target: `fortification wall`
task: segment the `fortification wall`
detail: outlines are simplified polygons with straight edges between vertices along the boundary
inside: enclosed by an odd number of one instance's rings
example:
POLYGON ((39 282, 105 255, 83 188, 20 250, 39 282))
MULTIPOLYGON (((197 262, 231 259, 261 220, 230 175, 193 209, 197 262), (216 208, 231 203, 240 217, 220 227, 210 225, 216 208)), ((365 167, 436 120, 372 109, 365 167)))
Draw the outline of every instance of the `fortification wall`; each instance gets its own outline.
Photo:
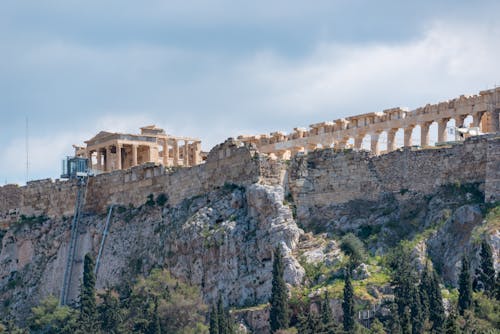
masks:
POLYGON ((298 209, 299 218, 306 215, 311 208, 324 206, 334 203, 338 204, 357 199, 376 200, 383 193, 401 194, 410 191, 426 194, 435 191, 440 185, 477 182, 482 185, 487 200, 491 201, 499 198, 499 164, 500 138, 493 136, 482 136, 469 139, 463 143, 451 147, 420 150, 404 149, 380 156, 375 156, 368 152, 357 152, 346 150, 339 152, 332 149, 320 150, 295 158, 289 170, 289 187, 298 209))
POLYGON ((254 153, 246 147, 242 147, 231 141, 220 145, 212 150, 205 164, 200 165, 189 168, 181 168, 174 171, 165 171, 162 166, 146 165, 136 167, 128 170, 99 175, 98 177, 91 178, 86 200, 85 211, 103 212, 109 204, 116 204, 138 206, 144 204, 148 195, 152 194, 155 198, 162 193, 168 195, 170 205, 176 205, 186 198, 192 197, 228 183, 243 185, 259 181, 259 160, 254 158, 254 153))
MULTIPOLYGON (((483 186, 486 200, 495 201, 500 199, 500 137, 491 135, 471 138, 460 144, 448 147, 421 150, 403 149, 380 156, 374 156, 370 152, 338 151, 331 149, 317 150, 306 155, 299 155, 289 164, 279 160, 272 160, 237 142, 230 140, 212 150, 205 164, 189 168, 169 169, 154 165, 141 165, 128 170, 117 171, 90 178, 86 198, 85 212, 104 213, 109 205, 114 204, 137 207, 145 203, 150 193, 156 198, 161 192, 168 196, 170 205, 176 205, 184 199, 201 194, 229 183, 244 185, 259 182, 270 184, 281 184, 285 178, 296 203, 299 215, 312 208, 342 203, 357 199, 375 200, 383 193, 399 194, 409 191, 430 193, 441 185, 476 182, 483 186)), ((9 185, 0 188, 0 226, 17 221, 21 215, 59 217, 73 215, 78 185, 73 181, 52 181, 48 179, 30 182, 24 187, 9 185)))
MULTIPOLYGON (((230 140, 213 149, 205 164, 189 168, 168 169, 152 164, 141 165, 128 170, 121 170, 89 178, 84 212, 104 213, 107 207, 111 204, 140 206, 146 202, 148 195, 153 194, 155 198, 161 193, 167 194, 170 205, 175 205, 184 199, 197 195, 229 183, 244 185, 260 181, 260 162, 255 152, 237 142, 230 140)), ((0 224, 4 225, 17 221, 23 215, 27 217, 34 216, 60 217, 73 215, 77 192, 77 181, 63 181, 46 179, 30 182, 26 186, 8 185, 0 188, 0 224)))

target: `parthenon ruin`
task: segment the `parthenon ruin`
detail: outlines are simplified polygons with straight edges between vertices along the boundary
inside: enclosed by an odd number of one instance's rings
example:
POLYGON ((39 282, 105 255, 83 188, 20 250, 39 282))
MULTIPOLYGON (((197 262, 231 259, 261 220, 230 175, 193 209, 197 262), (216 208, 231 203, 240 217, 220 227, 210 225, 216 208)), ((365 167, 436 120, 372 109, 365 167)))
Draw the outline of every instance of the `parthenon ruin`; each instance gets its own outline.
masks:
POLYGON ((167 166, 179 166, 190 167, 201 163, 203 159, 201 149, 201 141, 195 138, 171 136, 162 129, 153 125, 140 128, 141 134, 132 134, 114 133, 102 131, 92 138, 84 142, 87 146, 83 147, 73 145, 75 149, 75 156, 80 157, 84 157, 89 159, 89 168, 96 172, 107 172, 115 170, 127 169, 143 163, 150 162, 167 166))
POLYGON ((473 116, 470 125, 484 133, 499 132, 500 88, 482 91, 477 95, 467 97, 463 95, 458 98, 436 104, 429 104, 411 111, 397 108, 339 119, 331 122, 324 122, 310 125, 309 129, 301 128, 295 128, 292 133, 274 132, 269 135, 265 134, 238 137, 239 140, 256 145, 259 151, 264 153, 273 154, 279 158, 289 157, 299 152, 308 152, 320 147, 335 147, 341 149, 345 148, 350 144, 355 149, 361 149, 363 140, 368 134, 370 138, 370 150, 377 155, 397 150, 396 135, 398 131, 402 132, 405 147, 416 145, 423 147, 430 147, 430 128, 437 122, 437 142, 446 142, 447 123, 453 119, 457 128, 464 127, 464 120, 469 116, 473 116), (412 137, 413 131, 420 127, 420 143, 412 143, 412 137), (380 149, 380 139, 383 134, 387 143, 385 151, 380 149))

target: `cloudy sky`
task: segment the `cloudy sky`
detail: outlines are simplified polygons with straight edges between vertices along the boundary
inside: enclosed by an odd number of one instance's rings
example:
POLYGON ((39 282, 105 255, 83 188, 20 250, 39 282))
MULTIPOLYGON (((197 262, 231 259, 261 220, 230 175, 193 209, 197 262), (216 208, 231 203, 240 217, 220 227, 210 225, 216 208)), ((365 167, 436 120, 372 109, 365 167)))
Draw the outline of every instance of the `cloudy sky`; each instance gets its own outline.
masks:
POLYGON ((355 114, 377 111, 397 106, 413 108, 500 85, 500 26, 498 1, 388 1, 384 0, 306 1, 245 1, 225 0, 203 1, 153 1, 1 0, 0 9, 0 183, 24 183, 26 176, 25 128, 28 117, 29 131, 30 179, 57 177, 60 172, 60 158, 72 152, 71 144, 80 144, 101 130, 135 132, 141 125, 156 124, 172 134, 200 137, 205 151, 230 136, 290 130, 295 127, 355 114))

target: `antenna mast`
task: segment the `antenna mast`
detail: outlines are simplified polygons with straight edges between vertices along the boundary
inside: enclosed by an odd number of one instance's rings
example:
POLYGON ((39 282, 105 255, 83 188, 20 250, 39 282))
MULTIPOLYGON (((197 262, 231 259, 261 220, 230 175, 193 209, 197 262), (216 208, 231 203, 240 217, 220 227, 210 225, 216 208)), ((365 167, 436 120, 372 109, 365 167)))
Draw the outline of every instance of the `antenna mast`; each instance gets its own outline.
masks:
POLYGON ((26 183, 28 182, 29 178, 29 142, 28 140, 29 136, 28 117, 26 115, 26 136, 25 140, 26 148, 26 183))

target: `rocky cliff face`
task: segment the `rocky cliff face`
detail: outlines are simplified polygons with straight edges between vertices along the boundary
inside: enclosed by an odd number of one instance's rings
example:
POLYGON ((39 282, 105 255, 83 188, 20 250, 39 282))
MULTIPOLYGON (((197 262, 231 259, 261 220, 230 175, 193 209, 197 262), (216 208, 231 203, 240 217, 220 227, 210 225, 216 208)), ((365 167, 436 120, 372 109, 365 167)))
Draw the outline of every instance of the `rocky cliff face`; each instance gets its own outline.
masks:
MULTIPOLYGON (((340 237, 350 231, 363 240, 372 254, 383 254, 402 240, 409 240, 422 262, 428 254, 447 283, 455 284, 460 257, 466 249, 476 251, 477 235, 486 234, 491 240, 498 270, 500 250, 500 209, 495 215, 485 216, 494 205, 485 203, 485 188, 492 189, 483 171, 493 148, 499 147, 497 138, 494 146, 478 139, 476 144, 481 150, 474 151, 468 146, 430 153, 410 152, 392 152, 392 156, 380 158, 354 152, 338 152, 328 149, 297 157, 289 163, 270 160, 232 141, 220 146, 206 165, 167 174, 157 167, 97 177, 93 180, 92 201, 87 205, 80 223, 76 259, 82 259, 88 251, 97 256, 106 219, 106 204, 116 203, 97 274, 97 288, 114 287, 121 288, 140 274, 147 274, 153 267, 166 267, 176 276, 200 287, 207 303, 222 294, 226 303, 236 307, 256 306, 267 302, 271 289, 272 252, 280 244, 285 252, 285 280, 292 286, 313 285, 339 278, 342 257, 338 246, 340 237), (393 162, 402 167, 421 158, 433 158, 435 164, 447 164, 468 155, 475 155, 466 173, 446 166, 429 176, 432 164, 420 162, 423 184, 418 184, 419 169, 405 169, 390 186, 393 162), (329 268, 311 278, 310 271, 320 266, 329 268), (108 189, 105 197, 97 191, 115 185, 117 189, 108 189), (447 182, 451 180, 466 181, 471 176, 470 182, 447 182), (411 173, 410 181, 403 176, 411 173)), ((32 307, 44 296, 60 294, 69 246, 71 218, 55 214, 22 217, 0 232, 0 315, 11 314, 23 321, 32 307)), ((48 195, 40 189, 16 190, 15 196, 23 199, 23 206, 13 216, 30 206, 29 200, 39 193, 58 201, 45 205, 53 214, 62 198, 60 189, 48 195)), ((266 308, 259 308, 237 314, 254 328, 265 330, 266 308)), ((386 280, 379 288, 375 279, 366 284, 369 302, 391 293, 386 280)), ((76 300, 83 266, 82 260, 75 262, 69 297, 76 300)), ((357 280, 367 280, 375 268, 373 264, 364 264, 356 270, 357 280)), ((319 291, 311 291, 311 297, 317 296, 319 291)), ((44 205, 36 208, 43 213, 44 205)), ((50 184, 51 189, 60 185, 50 184)))
MULTIPOLYGON (((213 301, 219 293, 224 295, 226 302, 234 306, 255 305, 268 301, 271 288, 272 252, 280 244, 284 250, 286 267, 285 278, 289 284, 298 285, 302 283, 304 271, 292 254, 297 247, 302 231, 296 225, 289 207, 283 205, 283 187, 254 184, 247 187, 229 185, 203 195, 187 199, 175 207, 153 203, 136 208, 115 207, 109 234, 106 240, 97 277, 97 288, 121 286, 140 273, 147 273, 154 267, 167 266, 175 276, 201 287, 206 301, 213 301)), ((22 317, 26 315, 32 305, 49 294, 58 295, 60 291, 69 240, 69 220, 47 220, 22 223, 9 229, 2 239, 1 265, 3 312, 9 310, 22 317)), ((105 215, 86 215, 82 220, 78 242, 78 258, 88 252, 97 253, 105 220, 105 215)), ((82 270, 82 263, 75 263, 75 277, 70 292, 70 298, 77 298, 78 279, 82 270)))

